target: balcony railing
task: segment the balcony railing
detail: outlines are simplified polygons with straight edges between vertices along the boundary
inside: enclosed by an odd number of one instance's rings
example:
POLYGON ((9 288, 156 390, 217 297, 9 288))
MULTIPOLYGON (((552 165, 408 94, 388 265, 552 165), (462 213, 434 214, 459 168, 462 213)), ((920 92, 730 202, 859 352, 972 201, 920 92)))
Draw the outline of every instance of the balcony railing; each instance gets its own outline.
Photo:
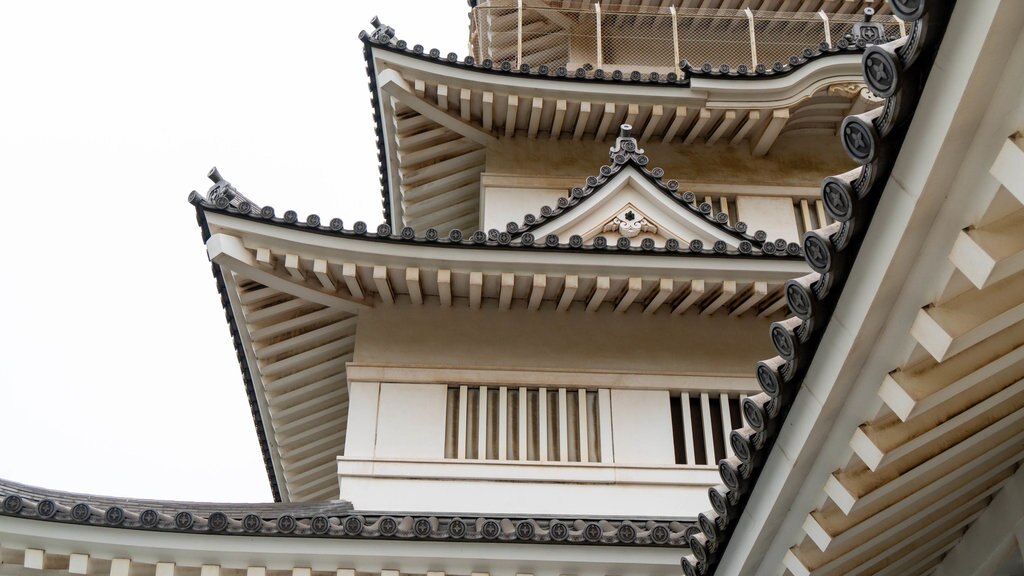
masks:
POLYGON ((907 33, 903 24, 893 16, 874 16, 870 21, 878 25, 861 36, 866 16, 857 14, 791 13, 766 11, 682 9, 594 4, 585 9, 550 8, 540 0, 489 0, 473 8, 471 40, 474 57, 479 61, 489 60, 495 64, 508 62, 517 69, 524 63, 535 69, 543 64, 551 70, 564 66, 572 76, 581 68, 589 78, 597 71, 680 73, 680 62, 685 60, 695 69, 709 64, 713 70, 727 64, 733 70, 745 65, 752 71, 760 64, 770 68, 777 62, 787 62, 790 57, 821 46, 843 46, 855 42, 894 39, 907 33))

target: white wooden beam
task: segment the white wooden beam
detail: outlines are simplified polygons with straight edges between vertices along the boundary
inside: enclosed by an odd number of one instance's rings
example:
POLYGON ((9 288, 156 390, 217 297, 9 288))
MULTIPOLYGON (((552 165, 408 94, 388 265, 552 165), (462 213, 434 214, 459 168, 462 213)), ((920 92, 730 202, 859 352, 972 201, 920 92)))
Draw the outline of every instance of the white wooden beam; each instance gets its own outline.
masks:
POLYGON ((664 108, 662 104, 657 104, 652 107, 651 114, 640 138, 640 144, 644 143, 648 141, 661 121, 664 113, 664 108))
POLYGON ((479 309, 481 305, 483 284, 483 273, 478 271, 470 272, 469 283, 469 305, 471 309, 479 309))
POLYGON ((269 248, 257 248, 256 253, 256 261, 258 266, 270 270, 274 270, 276 263, 276 259, 269 248))
POLYGON ((25 568, 33 570, 42 570, 44 566, 45 553, 42 549, 26 548, 23 553, 23 561, 22 563, 25 568))
POLYGON ((993 285, 979 293, 970 290, 938 306, 930 306, 920 309, 911 328, 911 335, 938 361, 943 361, 1012 325, 1024 320, 1024 304, 1019 296, 1024 293, 1024 276, 1009 278, 993 285))
POLYGON ((333 292, 337 290, 337 286, 328 268, 326 259, 314 259, 313 266, 313 270, 314 274, 324 289, 333 292))
MULTIPOLYGON (((124 558, 113 558, 110 562, 109 576, 129 576, 131 568, 131 563, 130 559, 124 558)), ((208 575, 203 573, 201 576, 219 576, 219 574, 208 575)))
POLYGON ((595 141, 603 141, 606 137, 611 127, 611 123, 616 111, 616 105, 613 103, 605 103, 601 121, 596 132, 595 137, 595 141))
MULTIPOLYGON (((408 83, 393 69, 382 70, 378 75, 378 85, 382 91, 390 95, 403 104, 447 128, 482 145, 486 145, 494 140, 489 134, 474 127, 421 99, 409 90, 408 83)), ((439 101, 441 92, 441 84, 438 87, 439 101)), ((443 101, 447 102, 447 96, 443 101)))
POLYGON ((730 141, 730 146, 736 146, 747 136, 750 131, 760 120, 760 112, 757 110, 752 110, 747 113, 746 118, 741 126, 733 136, 730 141))
POLYGON ((534 274, 532 278, 532 287, 527 306, 528 310, 534 311, 539 309, 546 289, 546 275, 542 274, 534 274))
POLYGON ((900 444, 893 445, 884 441, 886 434, 878 435, 866 425, 857 428, 850 443, 851 448, 872 471, 925 447, 936 443, 949 442, 956 438, 959 428, 969 426, 972 420, 981 419, 989 412, 1000 406, 1012 403, 1017 395, 1024 391, 1024 378, 982 401, 928 429, 923 434, 916 430, 916 422, 894 424, 886 433, 890 435, 900 429, 907 429, 906 434, 910 439, 900 444))
POLYGON ((720 291, 717 297, 715 298, 702 309, 700 314, 707 317, 715 312, 727 302, 735 296, 736 292, 736 282, 733 280, 724 280, 720 291))
POLYGON ((388 270, 386 266, 378 265, 373 267, 373 279, 378 293, 385 304, 394 304, 394 297, 388 276, 388 270))
POLYGON ((949 254, 950 261, 979 289, 983 289, 1024 269, 1024 211, 977 229, 971 228, 960 232, 949 254))
POLYGON ((767 282, 761 281, 755 281, 747 297, 741 303, 731 310, 729 316, 736 317, 741 315, 763 300, 767 295, 767 282))
POLYGON ((580 109, 576 121, 576 125, 573 134, 573 140, 577 141, 581 140, 587 125, 591 111, 591 103, 588 101, 583 101, 580 105, 580 109))
POLYGON ((305 281, 305 276, 301 268, 298 255, 293 254, 286 254, 285 259, 285 268, 291 277, 297 281, 301 282, 305 281))
MULTIPOLYGON (((73 553, 69 555, 69 563, 68 572, 71 574, 86 575, 89 571, 89 554, 73 553)), ((175 565, 172 563, 156 563, 155 576, 174 576, 174 569, 175 565)))
POLYGON ((756 157, 766 155, 788 121, 790 114, 789 109, 777 109, 772 112, 772 117, 758 137, 752 151, 752 155, 756 157))
POLYGON ((591 313, 596 312, 600 307, 610 288, 610 278, 606 276, 600 276, 596 278, 595 287, 586 307, 586 312, 591 313))
POLYGON ((536 138, 543 110, 543 99, 540 97, 534 97, 530 111, 528 130, 528 138, 532 140, 536 138))
POLYGON ((358 278, 356 265, 352 263, 344 263, 342 269, 342 276, 347 288, 354 298, 362 299, 365 297, 365 293, 358 278))
POLYGON ((451 271, 446 269, 439 269, 437 272, 437 281, 439 297, 442 307, 450 307, 452 303, 451 276, 451 271))
POLYGON ((578 288, 578 275, 567 275, 565 279, 561 296, 557 305, 557 310, 566 312, 572 303, 578 288))
POLYGON ((552 122, 552 126, 550 134, 550 140, 558 140, 562 131, 567 108, 567 101, 564 99, 558 99, 556 102, 556 106, 552 122))
MULTIPOLYGON (((932 483, 937 470, 946 463, 966 453, 975 452, 980 449, 989 450, 988 444, 990 439, 1018 425, 1024 417, 1024 411, 1016 411, 968 438, 939 453, 930 459, 918 465, 902 475, 899 482, 889 482, 881 485, 866 493, 860 493, 847 488, 842 479, 834 473, 825 483, 825 494, 847 515, 889 497, 903 486, 925 479, 932 483)), ((1000 449, 1013 443, 1024 440, 1024 432, 1018 432, 1009 440, 1003 442, 994 449, 1000 449)))
POLYGON ((436 98, 437 106, 440 110, 444 111, 448 111, 449 107, 448 96, 448 89, 447 85, 438 83, 436 91, 436 98))
POLYGON ((632 103, 634 104, 628 104, 626 117, 624 123, 632 126, 636 126, 636 121, 639 115, 640 110, 638 104, 632 103))
POLYGON ((515 132, 518 112, 519 99, 517 95, 512 94, 508 96, 505 124, 505 136, 510 138, 514 136, 515 132))
POLYGON ((684 106, 675 106, 675 114, 662 139, 662 143, 668 143, 672 141, 687 119, 687 108, 684 106))
POLYGON ((698 300, 705 295, 705 282, 701 279, 691 280, 689 289, 686 295, 677 305, 672 312, 674 314, 681 314, 685 312, 698 300))
POLYGON ((703 129, 710 121, 712 114, 710 110, 702 107, 699 112, 696 120, 688 132, 684 140, 684 144, 691 144, 700 134, 703 129))
POLYGON ((223 268, 264 285, 306 300, 330 307, 334 307, 351 312, 357 312, 370 305, 365 302, 357 302, 343 298, 333 294, 328 294, 279 276, 272 272, 257 267, 254 255, 246 248, 238 237, 219 233, 211 236, 207 242, 207 250, 210 260, 223 268))
POLYGON ((490 133, 493 129, 493 117, 494 97, 493 92, 485 91, 482 95, 482 125, 485 132, 490 133))
POLYGON ((411 302, 416 305, 420 305, 423 303, 422 292, 420 281, 420 273, 419 268, 415 267, 406 268, 406 282, 411 302))
POLYGON ((638 277, 631 277, 628 281, 627 289, 621 298, 614 310, 617 313, 624 313, 633 303, 640 294, 642 287, 642 279, 638 277))
POLYGON ((659 287, 658 291, 645 308, 643 313, 647 315, 655 313, 674 291, 674 282, 672 279, 662 278, 659 283, 659 287))
POLYGON ((460 118, 465 122, 471 122, 471 90, 467 88, 462 88, 460 91, 460 118))
POLYGON ((1013 554, 1024 555, 1024 541, 1019 540, 1024 534, 1024 467, 1021 467, 996 496, 966 534, 962 543, 945 557, 934 576, 987 576, 993 573, 1013 554), (1012 543, 1016 534, 1017 546, 1012 543))
POLYGON ((502 273, 500 279, 499 304, 499 310, 509 310, 512 298, 514 285, 514 279, 515 277, 513 273, 502 273))
POLYGON ((735 125, 737 120, 737 114, 735 110, 726 110, 723 114, 720 122, 707 139, 705 143, 710 146, 714 144, 720 139, 731 131, 735 125))
POLYGON ((1024 149, 1021 144, 1024 140, 1024 133, 1019 132, 1006 140, 990 169, 990 173, 1012 194, 1016 197, 1020 203, 1024 204, 1024 149))

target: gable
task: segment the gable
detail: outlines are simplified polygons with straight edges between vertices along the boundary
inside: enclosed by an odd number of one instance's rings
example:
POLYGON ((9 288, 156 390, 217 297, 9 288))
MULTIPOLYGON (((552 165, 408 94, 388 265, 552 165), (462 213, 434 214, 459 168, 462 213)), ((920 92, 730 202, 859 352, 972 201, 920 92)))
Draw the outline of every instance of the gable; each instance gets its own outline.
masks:
POLYGON ((650 182, 646 177, 630 164, 592 194, 586 202, 559 218, 550 220, 537 228, 533 233, 539 237, 553 233, 563 238, 578 234, 586 241, 602 235, 612 244, 621 237, 631 238, 636 243, 645 238, 653 238, 658 246, 663 246, 666 240, 671 239, 688 242, 698 240, 709 246, 718 241, 723 241, 731 248, 736 248, 741 240, 684 207, 650 182), (648 222, 647 226, 640 224, 640 230, 634 234, 634 223, 642 219, 648 222), (634 220, 623 222, 628 211, 634 212, 634 220))

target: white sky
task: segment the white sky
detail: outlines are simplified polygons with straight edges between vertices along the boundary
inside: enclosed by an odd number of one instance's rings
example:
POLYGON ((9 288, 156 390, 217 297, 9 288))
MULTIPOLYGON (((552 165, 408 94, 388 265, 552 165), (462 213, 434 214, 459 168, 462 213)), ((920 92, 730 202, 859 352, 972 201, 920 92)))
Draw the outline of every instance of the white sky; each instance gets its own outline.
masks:
POLYGON ((269 501, 271 496, 230 335, 187 193, 211 186, 204 174, 213 165, 252 201, 284 210, 376 224, 381 220, 378 177, 370 101, 358 33, 376 13, 408 42, 466 54, 467 4, 462 0, 339 2, 5 2, 0 4, 0 187, 4 208, 0 236, 6 259, 0 277, 0 477, 50 488, 119 496, 222 501, 269 501))

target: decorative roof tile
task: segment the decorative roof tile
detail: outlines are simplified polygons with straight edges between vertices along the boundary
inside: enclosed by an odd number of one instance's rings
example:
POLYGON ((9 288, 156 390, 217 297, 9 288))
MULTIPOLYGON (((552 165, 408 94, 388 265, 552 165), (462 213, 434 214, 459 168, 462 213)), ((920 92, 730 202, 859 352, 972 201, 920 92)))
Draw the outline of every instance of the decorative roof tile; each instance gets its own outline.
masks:
POLYGON ((184 502, 115 498, 48 490, 0 480, 0 515, 34 520, 104 527, 195 534, 218 534, 256 536, 323 537, 355 539, 440 540, 547 543, 590 545, 620 545, 666 547, 686 547, 686 533, 693 530, 693 520, 680 518, 566 518, 492 515, 488 516, 418 513, 388 513, 356 511, 348 501, 305 503, 239 504, 184 502))
MULTIPOLYGON (((761 258, 768 257, 799 258, 799 246, 787 244, 784 240, 765 242, 762 236, 746 236, 731 228, 725 228, 741 239, 736 249, 730 248, 724 243, 708 246, 699 240, 689 242, 669 241, 662 247, 655 247, 653 242, 634 245, 629 238, 622 238, 610 245, 602 236, 585 245, 580 237, 560 238, 554 234, 538 237, 529 231, 535 227, 533 222, 514 232, 494 230, 467 232, 454 229, 443 235, 433 228, 418 232, 409 226, 395 231, 388 223, 381 224, 372 230, 365 222, 357 221, 348 229, 341 218, 333 218, 326 223, 319 215, 312 214, 301 220, 296 211, 289 210, 279 216, 271 205, 259 208, 246 198, 237 202, 225 202, 224 196, 215 195, 213 200, 193 190, 188 201, 196 206, 201 226, 205 226, 205 211, 218 212, 251 220, 328 235, 368 241, 419 245, 426 244, 449 248, 473 248, 519 250, 567 251, 587 253, 624 253, 671 256, 726 257, 761 258), (755 249, 755 242, 762 245, 755 249)), ((204 242, 210 232, 204 228, 204 242)), ((724 225, 709 218, 719 226, 724 225)), ((238 198, 244 198, 235 191, 238 198)), ((210 192, 218 189, 215 185, 210 192)))
POLYGON ((844 148, 859 167, 847 173, 826 178, 820 187, 826 210, 837 222, 805 234, 803 241, 804 258, 815 272, 787 282, 783 290, 793 317, 771 324, 770 337, 778 355, 757 364, 756 375, 762 393, 745 399, 742 408, 748 426, 732 432, 729 441, 735 455, 718 462, 723 484, 709 489, 709 498, 713 509, 698 516, 698 528, 687 537, 693 553, 680 559, 685 576, 713 575, 787 416, 841 293, 906 134, 946 26, 954 2, 939 0, 890 0, 894 13, 914 25, 908 37, 867 49, 863 59, 864 78, 873 92, 887 98, 883 108, 845 119, 840 130, 844 148))

